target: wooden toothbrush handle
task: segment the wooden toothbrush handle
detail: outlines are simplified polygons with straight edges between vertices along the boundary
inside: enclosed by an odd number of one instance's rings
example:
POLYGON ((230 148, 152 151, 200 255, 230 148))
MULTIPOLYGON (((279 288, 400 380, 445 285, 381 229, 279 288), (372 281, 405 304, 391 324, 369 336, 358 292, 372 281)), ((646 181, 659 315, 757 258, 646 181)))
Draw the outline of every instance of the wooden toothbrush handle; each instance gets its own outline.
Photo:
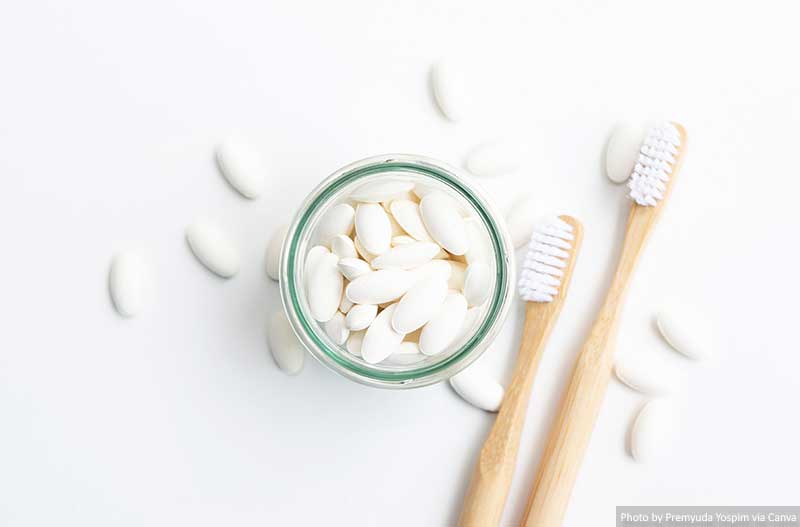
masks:
POLYGON ((659 209, 634 206, 629 216, 625 237, 619 263, 604 303, 579 354, 568 386, 549 436, 533 489, 528 501, 523 523, 524 527, 557 527, 561 524, 578 471, 588 444, 612 374, 613 352, 617 323, 623 304, 626 290, 641 253, 656 220, 659 209))
POLYGON ((561 525, 573 486, 607 389, 612 370, 611 354, 597 353, 587 347, 580 353, 548 440, 547 446, 542 458, 532 494, 529 499, 522 524, 526 527, 556 527, 561 525))
POLYGON ((519 444, 528 405, 530 391, 547 338, 554 324, 560 305, 529 302, 526 306, 526 317, 517 363, 512 380, 505 394, 502 406, 493 427, 482 448, 464 502, 458 525, 462 527, 490 527, 499 525, 513 477, 519 444))

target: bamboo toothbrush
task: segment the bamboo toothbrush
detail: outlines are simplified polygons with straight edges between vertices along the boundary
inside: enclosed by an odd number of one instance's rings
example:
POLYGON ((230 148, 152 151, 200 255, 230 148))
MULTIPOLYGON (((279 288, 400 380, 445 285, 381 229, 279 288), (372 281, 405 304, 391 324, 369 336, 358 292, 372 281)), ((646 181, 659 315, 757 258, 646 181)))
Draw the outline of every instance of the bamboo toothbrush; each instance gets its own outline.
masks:
POLYGON ((493 427, 482 449, 466 497, 458 524, 464 527, 487 527, 499 525, 515 468, 517 453, 532 384, 544 347, 563 305, 582 238, 582 225, 569 215, 547 220, 535 228, 523 266, 519 282, 519 294, 526 303, 526 319, 516 366, 512 379, 493 427))
POLYGON ((637 162, 629 182, 630 197, 634 202, 630 213, 619 263, 604 303, 581 350, 547 443, 523 521, 525 527, 555 527, 561 524, 583 455, 588 444, 611 374, 615 335, 625 293, 639 256, 671 190, 673 180, 685 151, 686 132, 680 124, 668 122, 650 129, 642 144, 637 162))

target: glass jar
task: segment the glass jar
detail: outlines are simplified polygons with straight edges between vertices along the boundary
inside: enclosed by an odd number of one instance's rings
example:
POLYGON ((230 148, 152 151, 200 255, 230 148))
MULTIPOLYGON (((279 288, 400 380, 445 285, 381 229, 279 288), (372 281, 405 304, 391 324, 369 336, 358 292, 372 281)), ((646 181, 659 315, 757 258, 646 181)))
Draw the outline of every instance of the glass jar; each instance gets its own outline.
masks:
POLYGON ((501 216, 484 192, 461 170, 433 159, 414 155, 389 154, 368 158, 339 169, 317 186, 302 203, 288 230, 281 255, 280 288, 284 309, 296 335, 312 355, 326 366, 350 379, 371 386, 386 388, 409 388, 425 386, 445 380, 462 370, 477 359, 496 337, 507 315, 513 293, 513 247, 501 216), (434 187, 446 192, 458 202, 463 213, 476 219, 488 242, 488 263, 493 269, 491 291, 472 326, 444 352, 409 365, 392 364, 386 361, 372 365, 333 342, 319 323, 312 318, 306 297, 304 269, 306 256, 314 241, 313 235, 319 221, 331 207, 346 201, 353 189, 365 183, 390 177, 414 180, 420 187, 434 187))

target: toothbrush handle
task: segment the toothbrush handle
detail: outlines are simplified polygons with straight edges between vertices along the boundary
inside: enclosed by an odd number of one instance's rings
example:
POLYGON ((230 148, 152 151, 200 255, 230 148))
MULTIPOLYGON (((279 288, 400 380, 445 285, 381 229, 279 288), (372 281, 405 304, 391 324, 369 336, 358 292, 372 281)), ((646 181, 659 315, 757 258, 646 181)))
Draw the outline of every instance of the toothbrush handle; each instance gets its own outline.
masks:
POLYGON ((592 433, 593 428, 602 404, 612 371, 611 356, 607 353, 595 353, 588 342, 577 361, 568 387, 549 437, 532 493, 529 499, 522 524, 526 527, 557 527, 561 524, 579 468, 592 433))
POLYGON ((626 291, 640 255, 656 220, 660 208, 641 207, 634 205, 630 213, 619 263, 604 303, 579 354, 569 384, 550 434, 523 520, 523 527, 557 527, 561 524, 584 453, 587 447, 612 374, 613 352, 617 323, 624 301, 626 291))
POLYGON ((527 411, 530 392, 545 345, 560 313, 568 293, 572 275, 583 238, 583 227, 577 219, 564 215, 559 218, 573 227, 572 254, 563 273, 560 292, 552 302, 528 302, 522 338, 513 377, 504 397, 500 411, 493 427, 481 450, 464 503, 459 521, 459 527, 492 527, 500 524, 507 496, 512 482, 520 439, 527 411))
POLYGON ((515 371, 494 424, 480 452, 464 502, 458 524, 461 527, 499 527, 513 477, 521 434, 528 405, 530 391, 547 338, 553 326, 561 305, 528 302, 526 308, 526 319, 515 371))

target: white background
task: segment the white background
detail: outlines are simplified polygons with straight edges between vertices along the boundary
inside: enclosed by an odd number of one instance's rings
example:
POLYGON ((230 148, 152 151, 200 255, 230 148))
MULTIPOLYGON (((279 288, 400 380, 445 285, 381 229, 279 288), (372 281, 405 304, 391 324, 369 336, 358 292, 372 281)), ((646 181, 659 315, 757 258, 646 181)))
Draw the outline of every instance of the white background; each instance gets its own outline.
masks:
MULTIPOLYGON (((343 164, 382 152, 415 152, 460 164, 471 147, 496 137, 524 140, 529 156, 518 173, 486 184, 503 208, 524 192, 534 193, 541 209, 572 213, 586 224, 586 240, 566 306, 543 360, 534 389, 505 524, 518 524, 563 381, 607 285, 627 213, 624 191, 603 178, 603 146, 615 121, 669 118, 686 124, 691 146, 674 193, 637 273, 621 326, 618 352, 650 354, 680 378, 674 399, 684 411, 679 433, 661 461, 638 466, 626 455, 624 434, 643 397, 613 382, 572 497, 566 526, 612 525, 616 504, 800 504, 797 408, 800 362, 796 337, 798 294, 797 207, 800 85, 795 3, 615 2, 325 2, 91 1, 28 0, 0 6, 0 270, 0 525, 324 525, 441 526, 454 524, 473 460, 494 416, 468 406, 445 385, 403 392, 370 389, 340 378, 309 358, 302 374, 291 379, 278 371, 266 349, 266 318, 279 304, 277 287, 264 276, 262 256, 268 236, 317 182, 343 164), (107 269, 113 251, 133 245, 150 249, 158 273, 157 299, 146 313, 130 321, 116 316, 107 294, 107 269), (269 191, 258 201, 242 200, 219 175, 213 162, 213 146, 234 130, 248 135, 270 158, 269 191), (212 217, 230 230, 243 251, 243 271, 229 282, 214 277, 192 258, 183 238, 184 227, 198 216, 212 217), (714 360, 696 364, 669 350, 653 330, 653 315, 671 295, 683 299, 674 316, 714 335, 714 360), (476 104, 462 123, 450 124, 436 111, 428 85, 429 67, 439 56, 458 60, 476 104)), ((479 364, 507 380, 520 333, 521 305, 517 302, 501 337, 479 364)))

